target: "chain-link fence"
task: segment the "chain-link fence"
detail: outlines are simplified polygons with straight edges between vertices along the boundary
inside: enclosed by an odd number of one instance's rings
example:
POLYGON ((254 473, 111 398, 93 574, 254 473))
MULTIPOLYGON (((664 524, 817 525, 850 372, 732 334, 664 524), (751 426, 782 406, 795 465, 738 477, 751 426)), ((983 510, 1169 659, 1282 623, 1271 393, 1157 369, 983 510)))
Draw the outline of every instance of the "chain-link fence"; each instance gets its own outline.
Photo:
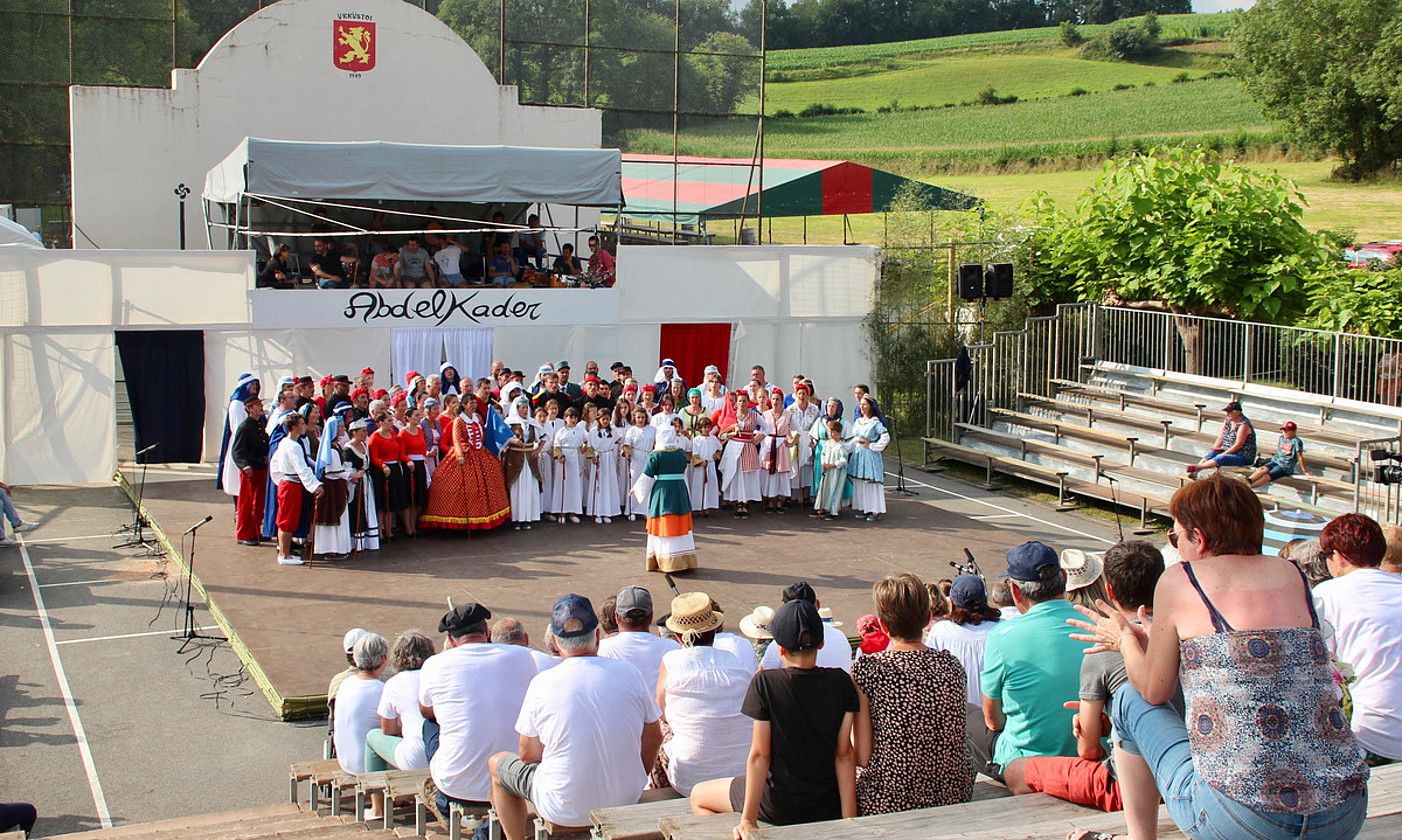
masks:
MULTIPOLYGON (((194 67, 225 32, 273 0, 0 0, 0 203, 27 206, 67 206, 70 196, 68 86, 75 84, 157 87, 169 86, 172 67, 194 67)), ((436 14, 442 0, 405 0, 436 14)))

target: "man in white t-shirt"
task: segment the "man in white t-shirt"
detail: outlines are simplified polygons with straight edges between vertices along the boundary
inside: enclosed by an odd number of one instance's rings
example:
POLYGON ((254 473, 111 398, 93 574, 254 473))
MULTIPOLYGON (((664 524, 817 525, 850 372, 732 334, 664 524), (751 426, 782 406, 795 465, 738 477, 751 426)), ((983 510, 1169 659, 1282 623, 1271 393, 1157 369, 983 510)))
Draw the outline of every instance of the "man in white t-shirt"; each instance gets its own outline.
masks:
POLYGON ((1333 579, 1319 583, 1313 591, 1319 618, 1333 627, 1333 634, 1326 641, 1337 660, 1349 664, 1357 678, 1349 687, 1353 705, 1351 724, 1358 742, 1366 751, 1371 765, 1379 758, 1402 760, 1402 578, 1379 569, 1386 550, 1385 534, 1375 521, 1362 514, 1348 514, 1331 521, 1320 533, 1320 544, 1333 579))
POLYGON ((442 245, 433 255, 433 260, 437 268, 439 283, 443 286, 450 288, 459 288, 465 285, 465 279, 461 271, 461 259, 466 252, 467 248, 445 236, 440 238, 442 245))
MULTIPOLYGON (((833 621, 830 611, 822 610, 813 588, 805 580, 792 584, 784 590, 782 597, 783 603, 798 599, 807 600, 818 608, 823 619, 824 631, 824 645, 818 650, 817 667, 840 668, 850 673, 852 665, 852 644, 840 629, 842 623, 833 621)), ((766 649, 761 660, 761 669, 775 669, 783 667, 777 645, 770 644, 766 649)))
POLYGON ((538 672, 546 670, 559 664, 561 660, 544 652, 535 649, 531 646, 529 634, 522 622, 515 618, 503 617, 493 624, 491 630, 491 642, 495 644, 513 645, 523 647, 527 650, 535 661, 538 672))
POLYGON ((446 650, 429 658, 422 666, 419 683, 419 701, 424 718, 424 747, 436 793, 433 798, 440 815, 446 815, 451 801, 479 807, 488 801, 491 788, 488 760, 493 754, 516 746, 513 724, 537 669, 534 661, 523 647, 488 644, 487 623, 492 613, 480 604, 472 603, 457 606, 439 621, 438 630, 447 636, 446 650))
POLYGON ((638 670, 647 686, 655 691, 662 658, 666 653, 681 647, 674 641, 651 633, 654 609, 651 594, 645 587, 635 585, 622 588, 616 596, 615 615, 619 632, 600 642, 598 656, 628 662, 638 670))
POLYGON ((493 780, 491 801, 508 840, 525 840, 527 805, 532 803, 540 818, 562 827, 588 827, 591 809, 635 804, 643 791, 663 738, 654 693, 630 664, 597 656, 600 635, 597 615, 587 597, 571 594, 560 599, 553 607, 550 632, 564 662, 538 675, 530 686, 515 725, 520 736, 519 753, 500 752, 489 760, 493 780))

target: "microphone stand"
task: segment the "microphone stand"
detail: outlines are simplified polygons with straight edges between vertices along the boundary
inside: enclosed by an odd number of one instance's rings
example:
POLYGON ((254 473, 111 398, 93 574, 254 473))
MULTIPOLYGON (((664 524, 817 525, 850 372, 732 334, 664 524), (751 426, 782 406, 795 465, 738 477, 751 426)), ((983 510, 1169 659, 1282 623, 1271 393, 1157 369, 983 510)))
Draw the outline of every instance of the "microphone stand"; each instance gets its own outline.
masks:
MULTIPOLYGON (((144 491, 147 471, 147 462, 143 459, 137 499, 133 509, 133 523, 122 527, 118 533, 130 532, 133 538, 111 547, 115 549, 134 548, 142 548, 148 556, 160 556, 165 553, 164 548, 157 543, 147 539, 144 529, 152 525, 143 512, 144 491)), ((160 443, 155 443, 136 453, 136 458, 140 458, 158 447, 160 443)))
POLYGON ((897 484, 889 491, 897 495, 910 496, 917 496, 918 492, 910 490, 906 485, 905 466, 901 451, 900 437, 896 430, 894 423, 887 425, 887 429, 891 436, 896 448, 897 462, 897 484))
POLYGON ((194 616, 195 607, 192 602, 193 579, 197 532, 200 527, 212 520, 213 516, 206 516, 205 519, 185 531, 190 537, 190 549, 186 564, 186 584, 184 598, 184 620, 182 633, 170 638, 183 641, 176 654, 183 654, 195 640, 228 641, 225 637, 217 635, 206 635, 198 632, 194 616))

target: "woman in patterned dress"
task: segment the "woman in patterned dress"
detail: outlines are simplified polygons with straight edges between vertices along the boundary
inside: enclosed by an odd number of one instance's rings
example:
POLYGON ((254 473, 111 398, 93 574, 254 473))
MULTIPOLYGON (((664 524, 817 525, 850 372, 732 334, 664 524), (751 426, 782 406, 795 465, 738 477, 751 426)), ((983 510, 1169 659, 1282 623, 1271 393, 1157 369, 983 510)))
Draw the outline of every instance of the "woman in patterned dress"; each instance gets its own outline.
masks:
POLYGON ((951 654, 926 647, 921 640, 931 606, 925 583, 910 573, 886 577, 872 586, 877 618, 890 639, 887 649, 857 658, 851 672, 859 693, 860 707, 853 729, 858 764, 857 794, 859 815, 880 814, 966 802, 971 800, 973 775, 965 745, 966 677, 963 668, 951 654))
POLYGON ((461 403, 451 404, 447 410, 452 413, 452 445, 448 455, 439 465, 429 492, 428 504, 419 520, 420 527, 426 529, 487 530, 501 526, 510 518, 510 507, 501 462, 485 447, 486 431, 477 415, 475 398, 469 394, 463 396, 461 403))

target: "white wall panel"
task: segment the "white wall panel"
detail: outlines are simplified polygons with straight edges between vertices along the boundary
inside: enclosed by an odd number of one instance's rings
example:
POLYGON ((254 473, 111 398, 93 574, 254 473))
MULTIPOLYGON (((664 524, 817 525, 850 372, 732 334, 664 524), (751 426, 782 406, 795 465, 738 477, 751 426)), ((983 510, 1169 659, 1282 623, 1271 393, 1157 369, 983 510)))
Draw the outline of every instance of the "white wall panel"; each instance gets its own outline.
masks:
POLYGON ((109 330, 86 332, 68 331, 11 333, 4 338, 5 394, 4 435, 6 440, 4 474, 8 484, 94 484, 110 482, 115 471, 115 349, 113 333, 109 330))

